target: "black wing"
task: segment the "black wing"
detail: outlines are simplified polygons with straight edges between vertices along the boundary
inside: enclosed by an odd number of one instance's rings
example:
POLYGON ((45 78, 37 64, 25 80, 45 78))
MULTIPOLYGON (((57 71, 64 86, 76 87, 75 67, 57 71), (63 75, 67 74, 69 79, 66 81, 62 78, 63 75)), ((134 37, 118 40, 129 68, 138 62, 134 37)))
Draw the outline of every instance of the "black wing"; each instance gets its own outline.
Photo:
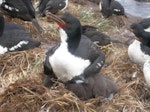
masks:
POLYGON ((88 77, 93 75, 99 72, 103 66, 105 62, 105 56, 103 52, 101 51, 99 47, 86 37, 84 36, 82 36, 79 46, 76 53, 75 54, 75 55, 83 58, 83 59, 87 59, 90 60, 91 64, 85 69, 83 74, 80 75, 83 75, 83 77, 88 77))
POLYGON ((1 7, 5 12, 12 17, 17 18, 19 18, 26 21, 31 21, 34 17, 35 19, 35 11, 33 7, 32 2, 29 0, 6 0, 2 3, 1 7))
POLYGON ((51 87, 52 86, 54 82, 53 83, 52 79, 57 79, 57 78, 54 73, 52 69, 51 65, 49 61, 49 58, 55 51, 59 46, 58 43, 57 45, 50 49, 48 51, 46 54, 46 56, 44 62, 44 85, 48 87, 51 87))
POLYGON ((4 32, 1 38, 1 42, 0 42, 2 46, 6 47, 10 50, 7 51, 20 51, 34 48, 39 46, 40 44, 40 42, 32 38, 32 36, 30 34, 23 30, 7 30, 9 31, 4 31, 4 32))

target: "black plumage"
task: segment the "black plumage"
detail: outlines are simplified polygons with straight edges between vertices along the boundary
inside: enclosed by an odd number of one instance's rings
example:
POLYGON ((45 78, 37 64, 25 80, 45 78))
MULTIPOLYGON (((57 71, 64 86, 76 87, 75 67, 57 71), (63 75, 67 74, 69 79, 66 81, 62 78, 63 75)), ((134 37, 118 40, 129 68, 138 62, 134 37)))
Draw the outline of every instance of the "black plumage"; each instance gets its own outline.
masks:
POLYGON ((100 46, 104 46, 110 44, 111 42, 116 43, 123 43, 118 40, 114 39, 107 35, 99 31, 98 30, 98 29, 92 26, 87 25, 83 25, 85 26, 82 26, 82 35, 84 35, 88 37, 89 39, 95 43, 100 46))
MULTIPOLYGON (((141 24, 144 29, 144 30, 149 29, 150 29, 150 18, 147 18, 142 20, 138 23, 141 24)), ((149 31, 150 33, 150 30, 149 31)))
POLYGON ((124 8, 118 1, 112 0, 101 0, 99 4, 99 6, 100 10, 104 17, 108 18, 109 17, 113 15, 119 15, 117 16, 122 15, 126 17, 127 17, 125 14, 124 8))
POLYGON ((112 16, 112 12, 110 8, 111 2, 111 0, 101 0, 99 4, 99 7, 101 12, 103 16, 107 18, 111 16, 112 16))
POLYGON ((4 19, 2 15, 0 15, 0 25, 1 23, 0 28, 0 54, 3 54, 7 52, 17 51, 28 50, 28 49, 32 49, 39 46, 40 44, 40 42, 39 42, 34 39, 33 39, 31 35, 25 31, 23 27, 17 24, 13 23, 6 23, 6 25, 4 19))
POLYGON ((100 46, 102 46, 107 45, 111 43, 110 37, 106 35, 105 34, 100 32, 94 27, 86 25, 85 25, 83 26, 82 27, 82 34, 86 36, 92 41, 100 46))
POLYGON ((39 11, 41 15, 41 16, 45 16, 46 11, 47 12, 50 12, 54 14, 55 14, 65 9, 66 9, 66 8, 68 4, 68 0, 40 0, 39 7, 39 11))
POLYGON ((19 18, 25 21, 31 21, 38 31, 39 32, 43 31, 42 30, 42 29, 38 23, 38 21, 36 19, 35 10, 32 4, 31 0, 4 0, 1 5, 1 10, 2 10, 4 14, 8 15, 14 18, 19 18))
POLYGON ((142 42, 142 44, 146 45, 146 46, 150 47, 150 32, 146 32, 141 24, 135 23, 133 23, 130 27, 132 32, 134 33, 138 40, 142 42))
POLYGON ((73 83, 67 83, 65 84, 66 88, 76 94, 80 99, 85 100, 89 99, 90 98, 95 98, 101 96, 103 96, 105 98, 110 98, 111 101, 111 96, 113 99, 114 94, 117 93, 118 89, 117 90, 117 85, 115 83, 111 78, 107 77, 104 75, 99 73, 99 74, 94 75, 91 77, 89 77, 86 79, 88 83, 79 84, 73 83))
POLYGON ((127 16, 125 14, 124 7, 117 1, 112 1, 110 5, 111 13, 115 15, 122 15, 127 16))

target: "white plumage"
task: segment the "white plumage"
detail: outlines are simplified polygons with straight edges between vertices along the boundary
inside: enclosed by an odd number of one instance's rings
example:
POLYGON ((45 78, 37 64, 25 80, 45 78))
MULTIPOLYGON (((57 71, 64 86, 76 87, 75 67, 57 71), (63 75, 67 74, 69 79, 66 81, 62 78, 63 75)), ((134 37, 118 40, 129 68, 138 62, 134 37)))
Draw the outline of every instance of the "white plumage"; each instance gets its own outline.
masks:
POLYGON ((144 64, 143 68, 143 72, 146 83, 150 86, 150 60, 147 60, 144 64))
POLYGON ((146 60, 150 60, 150 56, 146 54, 144 54, 144 51, 143 53, 140 47, 141 42, 137 41, 139 40, 134 40, 132 44, 129 45, 128 50, 128 55, 131 60, 135 63, 140 65, 143 66, 143 64, 144 64, 146 60))

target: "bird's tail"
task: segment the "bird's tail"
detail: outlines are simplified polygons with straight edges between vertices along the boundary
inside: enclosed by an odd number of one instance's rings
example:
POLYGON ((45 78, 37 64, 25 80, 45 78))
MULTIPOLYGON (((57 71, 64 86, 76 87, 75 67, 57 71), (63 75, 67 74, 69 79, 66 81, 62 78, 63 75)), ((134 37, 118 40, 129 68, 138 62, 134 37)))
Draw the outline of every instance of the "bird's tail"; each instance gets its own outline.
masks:
POLYGON ((119 43, 124 44, 124 42, 122 42, 116 39, 110 38, 110 41, 113 43, 119 43))
POLYGON ((40 36, 41 37, 43 36, 41 35, 43 31, 42 27, 40 26, 37 20, 38 19, 32 19, 32 23, 34 26, 36 30, 40 36))

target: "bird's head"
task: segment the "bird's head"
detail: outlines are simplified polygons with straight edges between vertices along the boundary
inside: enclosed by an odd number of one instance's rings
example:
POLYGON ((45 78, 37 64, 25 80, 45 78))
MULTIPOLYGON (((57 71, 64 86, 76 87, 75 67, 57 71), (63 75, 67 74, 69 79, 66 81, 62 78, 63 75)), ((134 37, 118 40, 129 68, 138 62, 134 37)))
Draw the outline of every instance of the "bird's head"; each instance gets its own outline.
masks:
POLYGON ((60 29, 61 30, 65 31, 65 32, 69 38, 69 39, 73 40, 81 37, 81 25, 79 20, 71 14, 69 13, 67 13, 67 12, 60 16, 57 16, 49 12, 47 12, 46 15, 48 17, 55 21, 58 25, 60 29))
POLYGON ((46 5, 46 10, 45 8, 46 12, 48 11, 54 14, 56 14, 61 11, 62 11, 67 8, 68 2, 68 0, 49 0, 47 4, 46 5))
POLYGON ((144 32, 144 28, 142 27, 143 26, 137 23, 134 23, 130 25, 130 31, 133 32, 136 37, 137 40, 141 40, 142 38, 142 33, 144 32))

